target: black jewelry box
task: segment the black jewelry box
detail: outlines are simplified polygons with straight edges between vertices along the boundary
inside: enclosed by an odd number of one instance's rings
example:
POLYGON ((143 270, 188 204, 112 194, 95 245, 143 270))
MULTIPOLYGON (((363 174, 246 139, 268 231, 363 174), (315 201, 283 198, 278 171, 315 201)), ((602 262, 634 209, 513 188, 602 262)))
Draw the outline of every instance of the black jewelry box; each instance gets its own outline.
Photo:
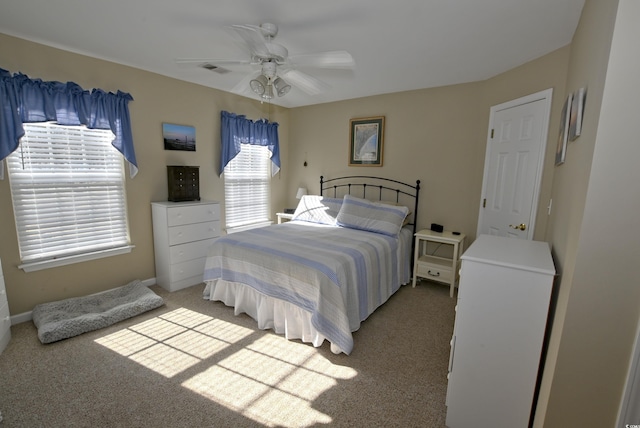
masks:
POLYGON ((195 166, 167 166, 168 190, 168 200, 173 202, 184 201, 189 201, 200 200, 199 187, 199 167, 195 166))

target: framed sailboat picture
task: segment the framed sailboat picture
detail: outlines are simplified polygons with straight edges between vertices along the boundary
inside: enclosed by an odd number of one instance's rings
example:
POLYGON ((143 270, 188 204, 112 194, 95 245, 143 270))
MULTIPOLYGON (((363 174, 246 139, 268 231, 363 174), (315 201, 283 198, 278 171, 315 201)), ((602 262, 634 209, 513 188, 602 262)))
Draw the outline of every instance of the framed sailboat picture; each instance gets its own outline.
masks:
POLYGON ((351 119, 350 122, 349 166, 382 166, 383 160, 384 116, 375 117, 351 119))

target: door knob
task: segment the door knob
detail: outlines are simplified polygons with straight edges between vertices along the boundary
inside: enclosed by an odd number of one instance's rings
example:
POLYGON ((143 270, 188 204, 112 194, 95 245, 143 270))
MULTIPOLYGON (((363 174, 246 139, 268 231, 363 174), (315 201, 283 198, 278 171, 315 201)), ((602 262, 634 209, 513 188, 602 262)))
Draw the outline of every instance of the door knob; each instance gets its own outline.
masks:
POLYGON ((513 225, 511 224, 508 226, 514 229, 518 229, 522 231, 526 230, 527 225, 523 223, 519 225, 513 225))

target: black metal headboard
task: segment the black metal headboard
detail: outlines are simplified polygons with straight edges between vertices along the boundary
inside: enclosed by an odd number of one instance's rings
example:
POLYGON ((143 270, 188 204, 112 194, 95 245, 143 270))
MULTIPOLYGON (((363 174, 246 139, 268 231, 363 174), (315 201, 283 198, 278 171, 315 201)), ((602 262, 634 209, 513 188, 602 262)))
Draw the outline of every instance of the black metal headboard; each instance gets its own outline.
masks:
POLYGON ((410 203, 413 198, 413 208, 411 215, 409 224, 413 229, 414 236, 417 229, 417 219, 420 188, 420 180, 416 180, 416 184, 414 185, 391 179, 371 176, 346 176, 325 180, 321 175, 320 180, 320 196, 341 197, 347 194, 352 195, 352 190, 358 193, 355 196, 367 199, 376 198, 380 201, 392 201, 412 208, 410 203), (330 191, 333 190, 333 195, 325 194, 325 191, 330 191))

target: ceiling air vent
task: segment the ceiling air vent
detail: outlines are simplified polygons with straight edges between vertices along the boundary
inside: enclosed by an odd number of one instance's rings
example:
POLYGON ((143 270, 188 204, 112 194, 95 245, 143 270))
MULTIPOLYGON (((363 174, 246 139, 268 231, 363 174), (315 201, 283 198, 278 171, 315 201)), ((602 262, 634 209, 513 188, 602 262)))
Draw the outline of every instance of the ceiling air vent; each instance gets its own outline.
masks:
POLYGON ((201 67, 213 72, 215 72, 219 74, 225 74, 231 71, 223 68, 210 63, 206 63, 201 65, 201 67))

